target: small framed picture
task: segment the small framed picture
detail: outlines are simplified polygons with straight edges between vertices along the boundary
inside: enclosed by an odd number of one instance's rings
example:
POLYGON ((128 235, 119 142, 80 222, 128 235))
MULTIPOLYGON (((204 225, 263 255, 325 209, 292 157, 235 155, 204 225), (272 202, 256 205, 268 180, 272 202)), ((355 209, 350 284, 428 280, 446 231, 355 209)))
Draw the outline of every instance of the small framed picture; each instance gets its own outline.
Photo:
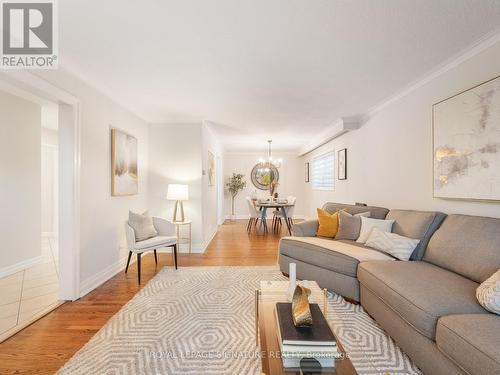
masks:
POLYGON ((338 179, 341 180, 346 180, 347 178, 347 149, 343 149, 338 151, 338 179))
POLYGON ((307 162, 305 164, 305 182, 308 183, 310 181, 309 176, 309 168, 310 164, 311 163, 307 162))

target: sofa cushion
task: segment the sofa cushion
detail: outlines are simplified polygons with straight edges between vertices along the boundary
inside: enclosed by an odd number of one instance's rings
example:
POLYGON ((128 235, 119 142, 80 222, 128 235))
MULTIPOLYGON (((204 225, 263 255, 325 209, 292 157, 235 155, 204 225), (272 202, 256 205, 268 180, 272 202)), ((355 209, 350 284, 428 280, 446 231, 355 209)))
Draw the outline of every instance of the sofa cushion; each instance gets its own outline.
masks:
POLYGON ((317 213, 319 225, 316 234, 316 236, 333 238, 337 234, 339 222, 339 215, 337 211, 333 214, 328 213, 328 212, 318 208, 317 213))
POLYGON ((360 231, 361 227, 361 217, 368 217, 371 213, 368 211, 352 215, 344 210, 338 211, 339 225, 338 230, 335 239, 340 240, 356 240, 359 236, 360 231))
POLYGON ((444 221, 441 226, 434 234, 430 240, 426 251, 423 260, 449 270, 455 272, 479 283, 484 281, 500 268, 500 219, 476 216, 458 215, 449 215, 444 221))
POLYGON ((381 230, 384 232, 392 232, 392 227, 394 223, 394 220, 376 219, 371 218, 367 217, 361 217, 361 226, 359 236, 355 242, 364 244, 367 240, 373 229, 376 228, 381 230))
POLYGON ((280 253, 289 257, 295 259, 356 278, 358 264, 362 261, 373 260, 392 260, 395 259, 381 252, 361 246, 353 241, 339 241, 314 237, 285 237, 281 239, 279 247, 280 253))
POLYGON ((396 220, 392 228, 392 232, 402 236, 420 240, 420 242, 413 252, 410 258, 412 260, 421 260, 430 238, 445 219, 446 215, 440 212, 394 209, 389 211, 386 218, 396 220))
POLYGON ((500 324, 500 317, 490 314, 467 314, 465 315, 453 315, 440 318, 437 325, 436 342, 439 350, 469 374, 500 374, 500 346, 499 342, 500 324))
POLYGON ((361 206, 330 202, 328 202, 323 205, 322 209, 332 214, 338 211, 345 209, 345 211, 352 215, 365 212, 370 212, 370 217, 378 219, 384 219, 389 211, 388 209, 380 207, 372 206, 361 206))
POLYGON ((434 339, 437 320, 442 316, 451 314, 472 313, 488 313, 478 303, 475 297, 475 291, 478 284, 456 274, 422 261, 399 262, 372 261, 361 263, 358 268, 358 278, 360 283, 383 301, 402 318, 422 334, 430 339, 434 339))

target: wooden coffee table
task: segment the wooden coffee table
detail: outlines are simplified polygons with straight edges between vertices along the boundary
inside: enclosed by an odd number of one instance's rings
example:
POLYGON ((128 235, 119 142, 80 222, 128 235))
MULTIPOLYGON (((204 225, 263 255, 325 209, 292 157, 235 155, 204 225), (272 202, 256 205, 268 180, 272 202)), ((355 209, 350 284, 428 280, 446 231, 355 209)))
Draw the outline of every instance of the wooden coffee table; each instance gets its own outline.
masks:
MULTIPOLYGON (((255 301, 256 317, 255 321, 256 341, 256 345, 260 345, 262 356, 262 371, 264 375, 301 374, 300 369, 295 369, 283 368, 280 356, 280 348, 278 340, 275 314, 274 311, 277 302, 288 302, 287 297, 288 281, 261 281, 260 289, 255 291, 255 301)), ((338 338, 334 333, 336 338, 340 356, 335 363, 335 368, 323 368, 321 373, 343 375, 358 375, 352 364, 338 338)), ((321 290, 317 283, 313 281, 309 281, 308 286, 311 290, 314 302, 318 304, 325 315, 327 307, 326 290, 321 290)))

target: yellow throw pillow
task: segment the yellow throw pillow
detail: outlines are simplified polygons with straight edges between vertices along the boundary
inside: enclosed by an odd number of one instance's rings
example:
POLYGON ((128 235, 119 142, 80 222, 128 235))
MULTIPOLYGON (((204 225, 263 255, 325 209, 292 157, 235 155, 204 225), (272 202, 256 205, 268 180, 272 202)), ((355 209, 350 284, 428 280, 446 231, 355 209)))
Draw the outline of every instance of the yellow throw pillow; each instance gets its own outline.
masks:
POLYGON ((332 238, 336 236, 338 230, 339 222, 339 217, 338 212, 331 214, 317 207, 317 213, 318 217, 319 225, 316 235, 323 237, 328 237, 332 238))

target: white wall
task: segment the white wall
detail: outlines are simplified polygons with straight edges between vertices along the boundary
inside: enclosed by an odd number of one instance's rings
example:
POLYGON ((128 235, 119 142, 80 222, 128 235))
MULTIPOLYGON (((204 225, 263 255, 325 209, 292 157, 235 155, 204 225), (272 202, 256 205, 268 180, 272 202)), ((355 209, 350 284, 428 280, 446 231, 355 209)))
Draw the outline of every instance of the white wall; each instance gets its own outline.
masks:
POLYGON ((187 184, 189 188, 189 200, 184 203, 185 218, 192 220, 192 237, 193 247, 199 250, 203 245, 202 222, 202 132, 200 123, 193 123, 189 124, 153 124, 149 126, 149 134, 150 138, 149 151, 150 168, 149 173, 149 210, 151 214, 172 219, 175 201, 167 201, 166 197, 168 184, 187 184))
POLYGON ((348 179, 344 181, 336 180, 336 192, 313 191, 310 184, 303 184, 307 203, 307 213, 315 218, 315 209, 327 201, 333 201, 349 203, 360 202, 392 208, 405 208, 427 210, 440 210, 447 213, 459 213, 500 217, 500 204, 433 199, 432 186, 433 179, 432 120, 432 104, 500 75, 500 44, 497 44, 431 81, 381 110, 365 123, 359 130, 351 132, 331 142, 303 158, 302 162, 309 161, 316 155, 332 150, 347 148, 348 179))
POLYGON ((166 196, 168 184, 187 184, 189 188, 189 200, 184 203, 185 218, 193 221, 192 226, 192 248, 194 252, 203 252, 217 231, 217 185, 209 186, 208 179, 208 150, 217 158, 222 156, 222 148, 207 123, 186 123, 182 124, 151 124, 149 128, 150 138, 149 158, 150 162, 149 181, 149 213, 171 219, 175 202, 166 200, 166 196))
POLYGON ((223 149, 212 131, 209 124, 203 123, 201 128, 202 132, 202 168, 203 172, 202 181, 202 191, 203 235, 203 242, 206 247, 216 233, 218 228, 218 206, 219 200, 224 197, 218 194, 221 188, 222 181, 221 176, 224 172, 217 169, 217 158, 221 158, 223 153, 223 149), (208 152, 211 152, 214 156, 214 161, 216 171, 214 185, 209 187, 208 168, 208 152))
POLYGON ((128 253, 125 243, 124 224, 128 217, 128 211, 144 212, 147 208, 148 150, 148 124, 94 88, 65 70, 61 68, 53 71, 39 71, 35 73, 61 89, 65 90, 80 100, 81 120, 81 180, 80 249, 81 255, 80 268, 82 291, 87 291, 121 269, 128 253), (111 197, 110 127, 117 127, 135 136, 138 140, 139 184, 139 193, 133 196, 119 197, 111 197))
MULTIPOLYGON (((57 235, 58 229, 58 141, 58 131, 42 127, 41 132, 41 217, 42 233, 53 235, 57 235)), ((42 121, 43 123, 43 114, 42 121)))
POLYGON ((33 260, 41 255, 41 182, 40 178, 41 164, 41 149, 40 145, 41 133, 41 109, 39 105, 0 91, 0 205, 2 212, 0 216, 0 235, 1 241, 0 274, 33 260))
MULTIPOLYGON (((244 198, 251 195, 256 190, 259 197, 269 197, 269 190, 259 190, 251 183, 251 170, 257 164, 260 157, 266 156, 266 151, 262 152, 226 152, 224 155, 224 183, 231 177, 233 173, 240 173, 244 174, 246 183, 245 189, 236 196, 235 203, 235 214, 237 218, 248 218, 248 208, 244 198)), ((273 157, 283 159, 282 165, 278 170, 280 174, 278 192, 281 197, 286 197, 290 195, 296 196, 297 198, 294 216, 299 217, 303 216, 305 208, 304 189, 304 166, 302 161, 292 152, 285 152, 273 151, 273 157)), ((231 213, 231 198, 230 194, 226 192, 225 197, 224 211, 227 219, 231 213)))

